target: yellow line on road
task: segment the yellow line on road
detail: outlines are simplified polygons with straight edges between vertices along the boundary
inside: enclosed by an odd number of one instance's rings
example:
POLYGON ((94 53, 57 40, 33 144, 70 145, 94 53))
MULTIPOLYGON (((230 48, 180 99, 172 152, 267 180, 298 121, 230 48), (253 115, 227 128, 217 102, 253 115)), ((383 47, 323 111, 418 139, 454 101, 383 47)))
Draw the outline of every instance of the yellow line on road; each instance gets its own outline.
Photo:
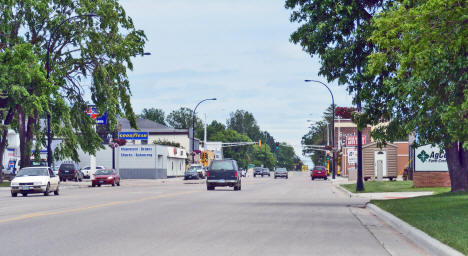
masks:
POLYGON ((35 218, 44 216, 48 216, 64 214, 85 211, 95 209, 104 208, 112 206, 119 205, 138 203, 150 200, 179 196, 183 195, 192 194, 200 191, 190 191, 186 192, 160 195, 142 198, 138 199, 121 201, 117 201, 101 204, 78 208, 69 209, 54 211, 48 211, 32 213, 19 216, 11 218, 0 220, 0 224, 5 223, 22 220, 35 218))

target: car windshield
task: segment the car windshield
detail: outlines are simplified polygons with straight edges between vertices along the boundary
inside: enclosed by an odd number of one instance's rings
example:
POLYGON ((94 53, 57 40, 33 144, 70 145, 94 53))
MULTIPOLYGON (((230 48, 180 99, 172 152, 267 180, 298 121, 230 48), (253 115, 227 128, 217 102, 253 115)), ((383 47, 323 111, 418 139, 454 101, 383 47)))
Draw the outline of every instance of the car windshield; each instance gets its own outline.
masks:
POLYGON ((213 170, 233 170, 234 168, 232 161, 215 161, 213 162, 212 163, 210 169, 213 170))
POLYGON ((113 174, 113 170, 100 170, 96 171, 95 175, 111 175, 113 174))
POLYGON ((202 167, 200 166, 192 166, 187 170, 192 171, 196 171, 202 169, 202 167))
POLYGON ((314 171, 315 170, 323 171, 327 169, 325 167, 317 166, 319 167, 314 167, 314 171))
POLYGON ((279 168, 275 170, 278 172, 284 172, 288 171, 284 168, 279 168))
POLYGON ((75 168, 76 167, 72 164, 62 164, 60 167, 61 170, 74 170, 75 168))
POLYGON ((49 176, 49 174, 47 168, 23 168, 17 173, 16 177, 33 176, 49 176))
POLYGON ((254 168, 254 171, 262 171, 262 168, 254 168))
POLYGON ((188 168, 187 173, 197 173, 197 169, 189 169, 188 168))
POLYGON ((39 160, 41 161, 31 161, 31 166, 48 166, 48 165, 47 161, 43 160, 39 160))

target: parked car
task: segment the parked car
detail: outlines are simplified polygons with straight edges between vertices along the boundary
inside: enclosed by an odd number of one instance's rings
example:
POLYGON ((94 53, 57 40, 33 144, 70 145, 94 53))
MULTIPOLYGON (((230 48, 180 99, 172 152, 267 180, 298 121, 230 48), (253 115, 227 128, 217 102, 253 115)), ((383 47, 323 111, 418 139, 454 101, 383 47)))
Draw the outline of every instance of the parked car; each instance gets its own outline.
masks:
POLYGON ((274 178, 280 177, 288 179, 288 172, 286 168, 276 168, 274 174, 274 178))
POLYGON ((261 167, 255 167, 254 169, 254 173, 253 174, 255 178, 257 175, 261 175, 263 178, 263 168, 261 167))
POLYGON ((93 170, 92 171, 90 166, 87 166, 81 169, 82 174, 83 172, 83 177, 88 179, 91 178, 92 174, 93 176, 94 174, 97 170, 105 169, 105 167, 103 166, 95 166, 97 167, 93 170))
POLYGON ((204 165, 196 164, 192 164, 189 168, 188 170, 195 170, 197 171, 200 178, 204 178, 206 176, 206 172, 203 166, 204 165))
POLYGON ((120 175, 113 169, 100 169, 95 172, 94 177, 92 180, 92 187, 98 186, 99 187, 102 185, 109 185, 116 186, 114 185, 120 186, 120 175))
POLYGON ((59 186, 60 182, 58 177, 54 174, 51 168, 42 166, 40 167, 28 167, 20 169, 16 175, 16 176, 11 182, 11 193, 12 197, 16 197, 19 192, 24 196, 34 193, 42 193, 47 197, 52 190, 55 195, 59 195, 59 186))
POLYGON ((196 169, 189 169, 185 172, 184 179, 185 180, 191 180, 195 179, 198 180, 200 178, 198 173, 196 169))
POLYGON ((60 181, 65 181, 70 180, 79 181, 81 182, 83 178, 83 174, 80 170, 79 165, 73 162, 68 162, 70 163, 62 163, 59 168, 59 175, 60 181))
POLYGON ((262 177, 267 175, 268 176, 270 177, 270 170, 267 168, 263 168, 263 173, 262 177))
POLYGON ((321 179, 327 180, 327 171, 326 167, 322 166, 315 166, 311 172, 311 179, 313 180, 317 178, 323 178, 321 179))
POLYGON ((241 190, 241 178, 239 174, 239 169, 236 161, 232 159, 225 159, 223 160, 213 160, 206 174, 207 178, 206 182, 207 186, 207 190, 214 190, 218 186, 223 187, 228 186, 233 187, 235 191, 241 190))

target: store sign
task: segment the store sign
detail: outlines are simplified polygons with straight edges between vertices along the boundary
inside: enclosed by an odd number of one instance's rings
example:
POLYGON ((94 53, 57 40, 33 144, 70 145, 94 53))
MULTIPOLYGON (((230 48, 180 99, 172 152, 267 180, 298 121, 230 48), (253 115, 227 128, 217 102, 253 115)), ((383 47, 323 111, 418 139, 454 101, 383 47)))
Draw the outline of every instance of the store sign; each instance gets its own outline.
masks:
POLYGON ((118 138, 120 139, 133 140, 148 140, 149 135, 148 132, 119 132, 118 134, 118 138))
POLYGON ((101 116, 99 116, 99 112, 98 112, 96 107, 92 105, 90 105, 86 111, 86 113, 91 119, 96 120, 96 123, 99 124, 106 124, 107 122, 107 111, 101 116))
POLYGON ((438 147, 437 146, 433 147, 430 145, 427 145, 419 147, 415 150, 415 171, 448 171, 446 156, 445 152, 438 147))
POLYGON ((357 151, 354 149, 347 149, 347 160, 348 164, 357 164, 357 151))
POLYGON ((120 168, 127 168, 131 169, 140 168, 155 168, 156 162, 156 158, 155 147, 152 145, 140 146, 125 146, 119 147, 119 154, 120 168))
MULTIPOLYGON (((357 136, 346 136, 346 146, 357 146, 358 143, 357 136)), ((362 145, 365 145, 366 143, 366 137, 364 134, 362 137, 362 145)))

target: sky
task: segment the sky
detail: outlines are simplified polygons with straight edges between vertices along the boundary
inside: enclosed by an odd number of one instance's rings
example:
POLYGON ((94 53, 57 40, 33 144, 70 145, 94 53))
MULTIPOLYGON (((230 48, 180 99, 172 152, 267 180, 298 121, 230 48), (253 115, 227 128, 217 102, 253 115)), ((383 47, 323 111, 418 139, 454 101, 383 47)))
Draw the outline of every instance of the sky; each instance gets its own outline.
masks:
MULTIPOLYGON (((289 41, 290 35, 298 28, 298 24, 289 22, 290 10, 284 9, 284 0, 125 0, 121 2, 127 13, 133 20, 136 28, 144 30, 148 40, 145 48, 151 55, 134 58, 134 70, 129 73, 132 94, 131 101, 136 114, 141 113, 142 109, 153 107, 163 109, 167 114, 183 106, 193 109, 198 102, 206 98, 217 98, 217 100, 205 102, 198 107, 197 112, 200 118, 206 116, 208 123, 215 119, 225 124, 231 112, 240 109, 253 113, 261 130, 268 131, 277 141, 285 142, 294 147, 297 155, 303 158, 300 144, 302 136, 308 132, 309 120, 317 121, 321 119, 323 111, 331 104, 331 97, 327 89, 319 84, 305 83, 303 79, 314 79, 326 82, 326 78, 318 76, 321 61, 316 57, 311 57, 298 46, 289 41)), ((332 82, 328 84, 333 92, 337 106, 351 106, 352 97, 346 91, 345 87, 332 82)))

